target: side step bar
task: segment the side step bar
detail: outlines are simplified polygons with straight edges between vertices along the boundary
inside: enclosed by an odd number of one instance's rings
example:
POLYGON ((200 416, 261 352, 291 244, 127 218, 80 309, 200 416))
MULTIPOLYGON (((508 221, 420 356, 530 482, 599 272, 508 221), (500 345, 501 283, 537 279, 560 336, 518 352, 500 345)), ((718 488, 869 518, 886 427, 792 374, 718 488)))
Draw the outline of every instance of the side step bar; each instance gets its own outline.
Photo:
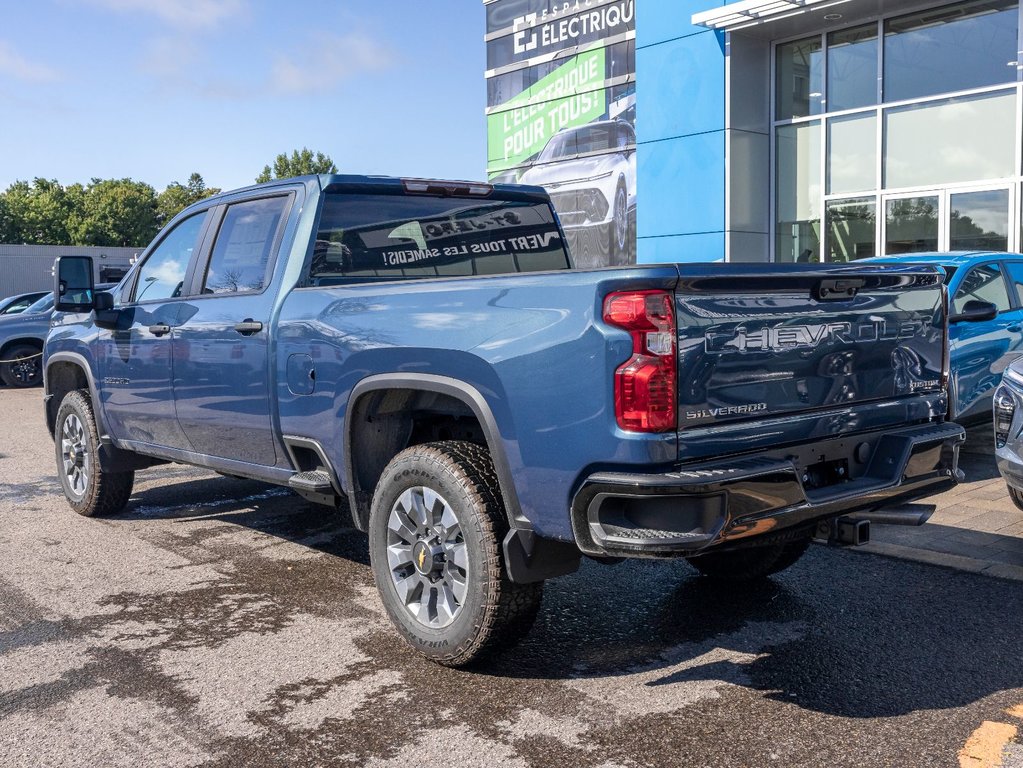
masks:
POLYGON ((328 472, 324 470, 313 470, 293 474, 288 481, 288 486, 302 497, 312 502, 332 506, 337 505, 338 497, 334 489, 328 472))

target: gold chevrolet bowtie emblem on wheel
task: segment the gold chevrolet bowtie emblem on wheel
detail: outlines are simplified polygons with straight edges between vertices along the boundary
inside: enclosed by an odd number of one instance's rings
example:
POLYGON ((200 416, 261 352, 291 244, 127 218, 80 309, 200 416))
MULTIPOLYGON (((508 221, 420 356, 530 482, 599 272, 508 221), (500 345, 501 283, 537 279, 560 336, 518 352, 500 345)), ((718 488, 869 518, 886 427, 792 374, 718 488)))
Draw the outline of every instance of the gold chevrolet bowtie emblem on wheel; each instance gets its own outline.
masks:
POLYGON ((418 560, 419 569, 423 569, 426 557, 426 551, 425 547, 420 549, 418 560))

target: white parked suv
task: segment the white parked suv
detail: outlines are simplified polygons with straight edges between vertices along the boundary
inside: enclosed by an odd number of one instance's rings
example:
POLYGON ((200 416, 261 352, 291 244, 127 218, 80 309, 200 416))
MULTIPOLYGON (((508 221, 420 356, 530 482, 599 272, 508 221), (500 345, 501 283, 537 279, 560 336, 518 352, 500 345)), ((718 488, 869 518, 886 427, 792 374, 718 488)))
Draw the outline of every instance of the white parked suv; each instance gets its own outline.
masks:
POLYGON ((585 228, 599 227, 608 244, 610 265, 623 264, 627 258, 636 202, 636 172, 635 133, 631 124, 618 120, 606 120, 561 130, 552 136, 532 166, 519 177, 519 183, 541 185, 548 191, 566 233, 585 228))

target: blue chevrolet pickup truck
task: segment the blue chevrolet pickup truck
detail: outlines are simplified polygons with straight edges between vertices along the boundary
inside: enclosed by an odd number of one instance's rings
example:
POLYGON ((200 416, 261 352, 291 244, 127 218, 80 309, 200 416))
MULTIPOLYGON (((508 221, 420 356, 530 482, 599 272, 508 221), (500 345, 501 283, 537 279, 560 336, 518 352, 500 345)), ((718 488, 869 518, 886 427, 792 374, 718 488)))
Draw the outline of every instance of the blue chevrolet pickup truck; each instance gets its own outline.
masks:
POLYGON ((442 664, 461 665, 522 637, 537 614, 544 580, 575 571, 583 555, 608 563, 631 557, 685 558, 710 577, 739 580, 763 577, 795 563, 814 536, 840 543, 861 542, 878 511, 955 485, 962 428, 947 421, 947 299, 940 270, 928 266, 675 264, 575 271, 548 196, 537 187, 348 176, 318 176, 261 185, 212 197, 185 210, 167 226, 114 291, 95 292, 89 259, 67 256, 57 263, 57 312, 44 350, 45 410, 64 494, 76 513, 114 514, 128 503, 136 470, 175 461, 286 486, 314 502, 345 510, 368 535, 372 570, 393 625, 415 649, 442 664))

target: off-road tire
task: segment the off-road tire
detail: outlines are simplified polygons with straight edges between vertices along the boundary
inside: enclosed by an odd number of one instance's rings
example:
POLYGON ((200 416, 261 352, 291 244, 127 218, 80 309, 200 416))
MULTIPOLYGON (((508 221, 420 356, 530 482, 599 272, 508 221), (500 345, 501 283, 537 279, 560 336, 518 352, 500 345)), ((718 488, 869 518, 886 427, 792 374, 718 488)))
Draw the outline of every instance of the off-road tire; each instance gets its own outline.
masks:
POLYGON ((28 388, 41 385, 43 381, 41 361, 41 347, 29 344, 16 344, 0 353, 0 358, 8 362, 0 363, 0 380, 9 387, 16 388, 28 388))
POLYGON ((722 552, 714 552, 688 559, 690 564, 707 577, 725 581, 740 582, 758 580, 780 572, 795 564, 806 551, 811 542, 811 538, 807 537, 794 541, 722 552))
POLYGON ((487 448, 465 441, 440 441, 416 445, 401 452, 387 465, 375 489, 369 521, 370 558, 375 579, 387 614, 404 639, 416 650, 433 661, 451 667, 464 666, 513 645, 528 633, 536 618, 542 598, 543 583, 517 584, 507 578, 503 560, 502 541, 509 529, 496 471, 487 448), (388 558, 388 522, 402 495, 409 489, 426 488, 440 495, 457 517, 468 563, 465 598, 447 627, 433 628, 417 619, 399 596, 388 558))
POLYGON ((1011 486, 1007 486, 1007 487, 1010 498, 1018 509, 1023 510, 1023 492, 1011 486))
POLYGON ((112 515, 124 510, 133 489, 134 472, 112 472, 102 469, 99 453, 100 443, 90 398, 85 390, 70 391, 62 401, 58 410, 55 425, 55 448, 58 476, 67 501, 75 512, 86 517, 112 515), (72 436, 67 430, 71 431, 76 442, 80 441, 88 466, 81 488, 76 490, 72 476, 67 468, 65 451, 67 447, 67 439, 72 436))

